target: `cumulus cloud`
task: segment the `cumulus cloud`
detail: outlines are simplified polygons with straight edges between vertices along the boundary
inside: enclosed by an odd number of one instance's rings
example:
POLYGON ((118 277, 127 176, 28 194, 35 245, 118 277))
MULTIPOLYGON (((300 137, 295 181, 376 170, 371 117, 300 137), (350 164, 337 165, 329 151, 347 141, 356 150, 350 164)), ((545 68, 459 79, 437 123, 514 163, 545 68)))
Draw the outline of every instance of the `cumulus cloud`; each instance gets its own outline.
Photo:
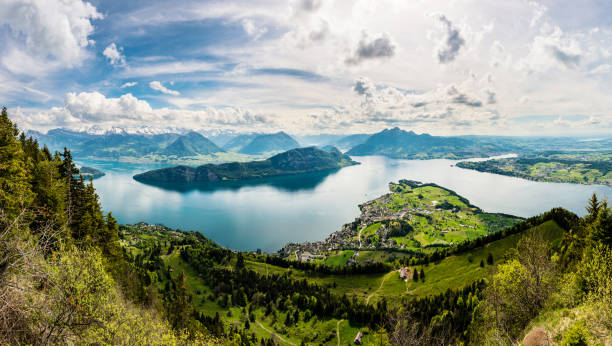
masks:
POLYGON ((535 36, 532 43, 528 54, 519 60, 517 65, 519 69, 524 71, 528 74, 536 72, 544 72, 556 67, 562 66, 567 69, 578 69, 585 53, 581 47, 581 41, 585 38, 581 36, 577 37, 565 34, 559 27, 553 27, 548 34, 542 34, 535 36))
POLYGON ((119 88, 123 88, 132 87, 138 84, 138 82, 134 81, 130 82, 127 82, 120 86, 122 87, 119 88))
POLYGON ((370 37, 363 31, 362 37, 357 46, 352 56, 345 59, 345 63, 351 65, 356 65, 366 60, 384 59, 394 57, 396 47, 389 35, 385 33, 382 34, 378 37, 370 37))
POLYGON ((122 47, 118 49, 115 43, 111 43, 104 49, 103 54, 109 61, 110 64, 116 66, 122 66, 126 64, 125 56, 120 53, 123 49, 122 47))
POLYGON ((88 55, 86 48, 95 43, 88 37, 95 31, 91 21, 103 17, 90 3, 79 0, 69 1, 56 0, 34 1, 3 0, 0 16, 1 31, 8 31, 9 43, 5 42, 4 47, 11 50, 9 54, 5 51, 2 63, 10 72, 35 75, 43 69, 68 68, 80 65, 88 55), (30 72, 20 67, 22 63, 18 60, 9 57, 27 56, 28 61, 43 66, 30 72))
POLYGON ((154 90, 159 91, 165 94, 177 96, 180 95, 180 92, 173 90, 169 89, 162 85, 162 83, 158 81, 153 81, 149 83, 149 87, 154 90))
POLYGON ((443 64, 448 63, 454 61, 458 54, 461 48, 465 45, 465 41, 460 32, 458 28, 454 26, 452 22, 443 15, 439 15, 438 19, 442 24, 446 30, 446 34, 444 38, 440 43, 437 52, 438 61, 443 64))
POLYGON ((506 122, 506 117, 498 110, 490 107, 496 102, 491 78, 487 77, 482 78, 472 75, 460 84, 452 84, 429 90, 416 92, 404 90, 389 86, 377 85, 368 78, 362 77, 355 80, 352 89, 358 97, 357 102, 335 107, 313 117, 320 126, 357 126, 361 125, 386 126, 404 125, 411 126, 429 127, 434 126, 439 129, 497 126, 506 122))
POLYGON ((109 128, 113 126, 128 127, 137 127, 146 124, 151 127, 160 128, 206 128, 219 126, 269 124, 275 122, 271 116, 244 109, 231 107, 220 108, 206 107, 200 110, 187 110, 163 108, 153 109, 145 100, 141 100, 128 93, 116 98, 109 98, 98 92, 83 92, 79 93, 67 93, 64 106, 54 107, 48 110, 27 113, 19 111, 15 112, 15 118, 18 123, 25 128, 38 129, 62 126, 72 128, 84 128, 96 125, 102 128, 109 128))

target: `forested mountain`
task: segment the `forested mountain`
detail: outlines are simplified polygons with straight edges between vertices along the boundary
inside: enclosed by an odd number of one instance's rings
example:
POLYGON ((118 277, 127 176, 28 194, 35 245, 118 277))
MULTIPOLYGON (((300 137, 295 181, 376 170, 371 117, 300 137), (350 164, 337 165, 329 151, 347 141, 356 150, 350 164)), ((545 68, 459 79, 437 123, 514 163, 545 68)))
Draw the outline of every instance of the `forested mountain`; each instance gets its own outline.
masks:
POLYGON ((189 133, 181 136, 161 151, 160 153, 165 155, 186 156, 206 155, 225 151, 202 135, 196 132, 189 132, 189 133))
POLYGON ((146 182, 201 182, 235 180, 250 179, 284 175, 289 175, 335 169, 355 164, 355 162, 335 148, 324 150, 313 147, 293 149, 273 156, 266 160, 241 163, 237 162, 218 164, 209 164, 200 166, 196 168, 185 166, 163 168, 142 173, 134 176, 135 180, 146 182))
POLYGON ((480 140, 473 138, 449 137, 439 137, 426 134, 418 135, 412 131, 408 132, 397 128, 387 129, 372 135, 362 144, 357 145, 348 151, 347 154, 352 156, 377 155, 382 155, 394 158, 426 159, 431 158, 457 158, 482 157, 504 153, 508 152, 509 148, 505 148, 491 142, 480 140))
POLYGON ((272 152, 286 151, 300 146, 298 142, 283 131, 272 134, 263 134, 255 137, 238 151, 240 153, 252 155, 259 155, 272 152))

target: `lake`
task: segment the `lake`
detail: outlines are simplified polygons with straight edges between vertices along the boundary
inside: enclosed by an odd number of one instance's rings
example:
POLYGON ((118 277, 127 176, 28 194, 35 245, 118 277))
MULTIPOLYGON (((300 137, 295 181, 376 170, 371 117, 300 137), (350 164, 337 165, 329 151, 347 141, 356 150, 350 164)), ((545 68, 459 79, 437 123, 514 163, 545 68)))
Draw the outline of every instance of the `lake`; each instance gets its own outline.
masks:
POLYGON ((529 217, 560 206, 583 216, 587 200, 594 191, 601 198, 612 198, 612 188, 604 186, 536 182, 453 167, 457 160, 398 160, 375 156, 352 158, 362 164, 330 172, 249 181, 245 183, 232 182, 219 185, 203 184, 181 184, 153 186, 132 180, 132 175, 158 167, 111 162, 79 161, 79 163, 101 169, 107 174, 94 182, 104 210, 111 211, 120 223, 131 224, 142 221, 154 224, 160 223, 173 228, 198 231, 225 247, 238 250, 253 250, 276 251, 286 243, 322 240, 345 224, 359 216, 358 205, 388 192, 388 183, 404 179, 431 182, 453 190, 487 212, 498 212, 529 217))

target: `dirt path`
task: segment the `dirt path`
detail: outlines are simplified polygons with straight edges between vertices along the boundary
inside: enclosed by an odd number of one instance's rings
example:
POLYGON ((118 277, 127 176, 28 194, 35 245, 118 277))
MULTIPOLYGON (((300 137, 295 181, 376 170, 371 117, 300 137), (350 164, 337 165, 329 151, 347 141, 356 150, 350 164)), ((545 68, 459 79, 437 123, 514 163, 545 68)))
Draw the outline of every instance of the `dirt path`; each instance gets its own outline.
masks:
POLYGON ((358 234, 359 248, 362 248, 361 234, 363 230, 364 228, 365 230, 365 226, 362 226, 358 234))
POLYGON ((384 283, 387 279, 389 275, 395 272, 396 271, 392 271, 394 272, 388 273, 384 276, 382 281, 378 289, 367 297, 366 302, 366 304, 369 304, 370 298, 379 292, 382 288, 384 283))
POLYGON ((263 329, 271 335, 279 338, 279 340, 287 344, 294 345, 292 346, 296 346, 298 345, 285 339, 276 333, 266 328, 260 321, 256 321, 257 324, 263 329))
POLYGON ((298 254, 297 256, 297 251, 296 249, 294 253, 295 255, 296 261, 299 261, 298 254))
POLYGON ((339 327, 340 323, 344 321, 343 319, 342 319, 337 322, 336 330, 337 340, 337 345, 339 346, 341 341, 340 334, 340 332, 339 327))

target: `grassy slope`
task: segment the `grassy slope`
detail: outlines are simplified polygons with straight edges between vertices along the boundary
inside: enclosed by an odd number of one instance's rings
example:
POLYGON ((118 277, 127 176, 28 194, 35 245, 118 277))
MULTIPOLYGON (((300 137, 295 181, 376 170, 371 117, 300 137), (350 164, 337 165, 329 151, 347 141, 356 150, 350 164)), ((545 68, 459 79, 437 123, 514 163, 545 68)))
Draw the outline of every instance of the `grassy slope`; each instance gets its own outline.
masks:
MULTIPOLYGON (((329 286, 335 294, 346 294, 373 304, 383 297, 392 302, 405 297, 422 297, 427 295, 440 293, 449 288, 460 288, 482 277, 488 277, 495 271, 495 266, 485 265, 484 269, 479 266, 480 260, 485 260, 489 253, 493 254, 496 264, 500 262, 506 250, 516 245, 520 235, 513 235, 467 253, 448 257, 436 264, 432 264, 423 267, 426 277, 425 282, 402 281, 396 271, 382 274, 358 275, 310 275, 300 270, 283 268, 249 260, 245 262, 248 268, 262 274, 270 274, 291 271, 292 277, 329 286)), ((271 316, 265 317, 262 309, 255 310, 256 322, 251 323, 251 331, 258 337, 270 337, 270 331, 279 334, 282 339, 276 339, 285 345, 300 344, 304 337, 316 338, 309 343, 334 345, 338 342, 336 328, 340 331, 341 344, 350 343, 359 330, 365 331, 357 326, 351 326, 348 321, 341 321, 334 319, 321 320, 314 318, 307 322, 302 321, 288 328, 284 326, 284 314, 279 314, 274 324, 271 316)), ((189 288, 193 295, 193 305, 200 311, 212 317, 218 312, 226 325, 242 324, 246 317, 240 307, 223 308, 209 298, 211 291, 204 283, 196 271, 179 258, 180 246, 170 254, 162 256, 165 263, 174 269, 173 276, 183 271, 186 275, 189 288)), ((553 221, 549 221, 535 228, 545 234, 545 238, 553 241, 561 236, 563 230, 553 221)), ((371 330, 364 338, 364 344, 374 343, 377 337, 371 330)), ((135 253, 141 251, 134 247, 139 241, 133 239, 124 243, 135 253)), ((344 251, 337 255, 339 263, 353 255, 344 251)), ((156 236, 144 233, 140 233, 137 238, 153 240, 156 236)), ((367 257, 381 256, 380 251, 367 251, 367 257)))
MULTIPOLYGON (((383 296, 392 302, 406 295, 417 297, 441 293, 450 288, 461 288, 483 277, 489 277, 494 273, 496 266, 486 265, 486 259, 489 253, 493 254, 494 264, 498 264, 503 258, 504 253, 510 248, 514 247, 522 234, 515 234, 466 253, 447 257, 436 264, 432 263, 425 266, 418 266, 418 270, 423 269, 426 277, 425 282, 402 281, 397 272, 382 274, 352 275, 348 276, 337 275, 319 276, 310 275, 300 270, 291 269, 293 277, 297 279, 305 279, 323 285, 337 285, 332 290, 338 294, 345 294, 362 299, 366 299, 375 292, 369 302, 374 303, 383 296), (482 259, 485 263, 485 268, 479 267, 482 259), (384 284, 380 287, 383 280, 385 280, 384 284)), ((564 231, 553 221, 548 221, 530 230, 544 233, 544 238, 553 241, 559 239, 564 231)), ((262 263, 247 261, 248 268, 263 274, 285 272, 291 270, 262 263)), ((381 252, 371 251, 370 257, 381 252)))

